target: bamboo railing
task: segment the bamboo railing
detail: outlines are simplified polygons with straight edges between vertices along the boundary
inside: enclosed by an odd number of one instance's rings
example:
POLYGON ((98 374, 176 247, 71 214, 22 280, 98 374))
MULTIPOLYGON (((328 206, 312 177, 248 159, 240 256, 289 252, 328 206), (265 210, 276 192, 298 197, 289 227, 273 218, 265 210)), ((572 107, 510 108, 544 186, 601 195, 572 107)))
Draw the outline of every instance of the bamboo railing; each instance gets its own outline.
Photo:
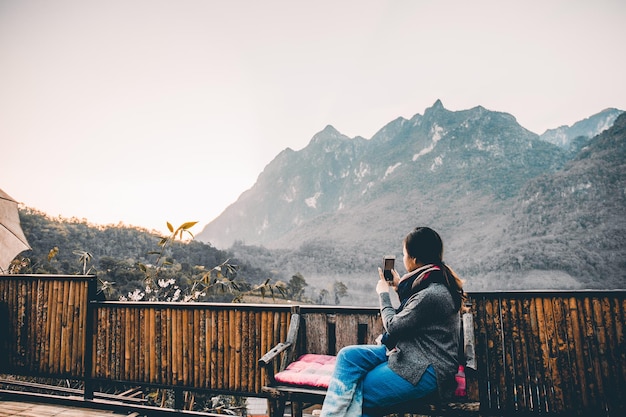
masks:
POLYGON ((104 302, 98 304, 95 314, 96 323, 93 378, 97 380, 129 381, 160 386, 169 386, 253 394, 259 392, 263 378, 256 362, 263 353, 285 337, 289 322, 290 306, 260 306, 233 304, 187 303, 130 303, 104 302))
MULTIPOLYGON (((261 397, 265 376, 257 364, 259 357, 286 338, 292 308, 288 305, 265 305, 194 303, 108 302, 94 300, 95 276, 4 275, 0 279, 0 373, 81 379, 85 380, 85 397, 96 382, 120 383, 261 397)), ((614 291, 545 291, 483 292, 470 294, 474 330, 477 371, 468 373, 470 397, 479 400, 482 410, 502 414, 517 412, 548 413, 596 413, 626 409, 626 343, 624 339, 626 316, 626 290, 614 291)), ((377 308, 301 305, 302 322, 298 352, 335 354, 343 346, 358 343, 372 343, 382 329, 377 308)))
POLYGON ((626 409, 626 344, 624 338, 626 315, 626 291, 536 292, 511 292, 477 293, 472 295, 475 310, 474 316, 478 370, 479 396, 482 410, 528 411, 550 413, 590 410, 600 411, 622 410, 626 409))
POLYGON ((0 372, 24 375, 52 375, 61 377, 81 379, 84 377, 85 342, 87 334, 87 312, 90 287, 95 290, 95 278, 91 276, 29 275, 0 275, 0 333, 2 337, 0 343, 0 372))

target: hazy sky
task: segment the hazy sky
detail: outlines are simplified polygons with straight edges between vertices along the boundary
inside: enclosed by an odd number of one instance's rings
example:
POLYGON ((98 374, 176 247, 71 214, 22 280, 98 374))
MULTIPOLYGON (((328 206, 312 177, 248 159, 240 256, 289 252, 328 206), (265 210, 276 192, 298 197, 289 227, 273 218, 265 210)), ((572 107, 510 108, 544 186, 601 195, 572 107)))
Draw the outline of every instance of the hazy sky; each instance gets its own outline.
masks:
POLYGON ((166 222, 199 221, 195 234, 252 185, 265 166, 284 148, 303 149, 315 133, 329 124, 348 136, 370 137, 392 119, 421 114, 439 98, 448 110, 465 110, 479 105, 514 115, 522 126, 536 133, 581 120, 610 106, 626 110, 626 3, 622 0, 425 1, 415 0, 218 1, 206 0, 74 0, 0 0, 0 188, 25 205, 55 216, 84 218, 95 224, 123 223, 164 231, 166 222))

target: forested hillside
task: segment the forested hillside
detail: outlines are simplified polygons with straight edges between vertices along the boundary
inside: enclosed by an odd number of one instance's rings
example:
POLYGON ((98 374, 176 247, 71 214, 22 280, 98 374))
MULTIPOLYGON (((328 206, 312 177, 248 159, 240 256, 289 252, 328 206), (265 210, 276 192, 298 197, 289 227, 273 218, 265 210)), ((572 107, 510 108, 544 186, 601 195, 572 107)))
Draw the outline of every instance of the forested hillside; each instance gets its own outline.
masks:
MULTIPOLYGON (((138 264, 153 265, 158 261, 159 242, 162 237, 153 232, 121 225, 104 227, 91 225, 85 220, 71 219, 51 219, 43 213, 28 208, 20 209, 20 217, 23 230, 33 250, 25 251, 16 259, 13 272, 28 273, 69 274, 89 273, 97 274, 101 284, 105 283, 105 291, 102 295, 109 299, 117 299, 139 289, 144 289, 146 275, 138 264)), ((183 290, 208 271, 226 261, 239 267, 236 279, 243 283, 255 284, 271 277, 269 273, 235 258, 231 252, 217 249, 208 244, 193 240, 185 242, 175 241, 164 250, 165 267, 161 268, 159 278, 166 281, 172 278, 183 290)), ((228 300, 231 296, 226 295, 212 299, 228 300)))

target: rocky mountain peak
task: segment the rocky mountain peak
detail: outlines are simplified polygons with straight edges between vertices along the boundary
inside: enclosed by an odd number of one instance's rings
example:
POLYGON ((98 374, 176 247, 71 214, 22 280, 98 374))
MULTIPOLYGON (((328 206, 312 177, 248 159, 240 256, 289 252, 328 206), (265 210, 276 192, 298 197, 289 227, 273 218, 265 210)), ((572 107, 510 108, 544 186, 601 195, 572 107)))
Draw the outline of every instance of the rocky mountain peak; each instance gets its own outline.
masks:
POLYGON ((311 140, 312 144, 325 142, 325 141, 342 139, 349 139, 348 137, 342 134, 338 131, 331 125, 327 125, 323 130, 315 134, 311 140))
POLYGON ((580 142, 580 138, 587 139, 591 138, 612 126, 617 118, 623 111, 613 108, 608 108, 581 121, 576 122, 572 126, 564 125, 553 129, 549 129, 541 135, 541 139, 559 146, 564 149, 569 150, 576 141, 580 142))

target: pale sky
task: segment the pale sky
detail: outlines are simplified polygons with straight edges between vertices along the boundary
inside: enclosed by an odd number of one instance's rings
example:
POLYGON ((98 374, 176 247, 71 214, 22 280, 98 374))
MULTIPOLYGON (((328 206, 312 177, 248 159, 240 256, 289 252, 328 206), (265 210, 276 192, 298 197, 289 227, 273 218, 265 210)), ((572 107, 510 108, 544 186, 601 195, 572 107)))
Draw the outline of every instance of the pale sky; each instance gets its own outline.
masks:
POLYGON ((441 99, 447 109, 455 111, 480 106, 514 115, 522 126, 536 133, 584 119, 610 106, 626 111, 626 2, 622 0, 425 1, 415 0, 267 0, 263 1, 161 0, 0 0, 0 188, 24 205, 55 216, 83 218, 94 224, 127 224, 165 232, 165 222, 199 221, 195 234, 252 186, 265 166, 285 147, 300 150, 328 123, 347 136, 369 138, 386 124, 399 116, 409 118, 441 99))

